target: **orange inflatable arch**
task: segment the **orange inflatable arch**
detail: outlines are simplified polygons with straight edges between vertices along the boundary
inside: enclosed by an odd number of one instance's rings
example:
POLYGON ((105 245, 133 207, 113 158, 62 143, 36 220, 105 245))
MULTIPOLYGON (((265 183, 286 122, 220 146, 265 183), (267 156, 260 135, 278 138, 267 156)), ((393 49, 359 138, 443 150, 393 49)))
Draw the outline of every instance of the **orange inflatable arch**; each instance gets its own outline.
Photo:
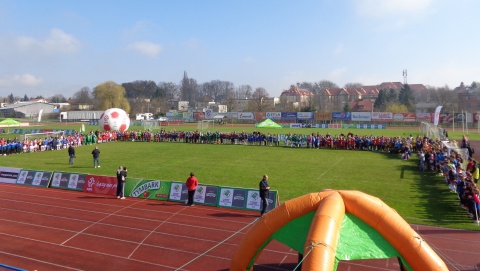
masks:
POLYGON ((390 243, 413 270, 435 270, 449 271, 445 264, 431 248, 410 226, 396 211, 377 198, 358 191, 334 190, 326 190, 322 192, 309 194, 288 201, 274 209, 256 222, 243 239, 232 259, 230 270, 235 271, 253 270, 254 261, 272 238, 273 234, 291 221, 309 213, 315 212, 304 248, 303 255, 309 254, 302 263, 302 270, 321 271, 330 271, 335 269, 335 256, 342 222, 346 213, 352 214, 373 228, 390 243))

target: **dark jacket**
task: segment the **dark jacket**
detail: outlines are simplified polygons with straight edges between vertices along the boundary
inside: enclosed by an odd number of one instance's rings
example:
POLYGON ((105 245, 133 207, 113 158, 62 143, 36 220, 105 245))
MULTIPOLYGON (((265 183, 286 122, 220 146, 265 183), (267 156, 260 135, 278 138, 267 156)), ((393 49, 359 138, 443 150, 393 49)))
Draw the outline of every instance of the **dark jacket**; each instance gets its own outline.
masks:
POLYGON ((99 158, 100 152, 98 149, 94 149, 92 152, 93 158, 99 158))
POLYGON ((75 155, 75 149, 74 147, 70 145, 68 149, 68 153, 70 157, 74 157, 75 155))
POLYGON ((262 198, 268 198, 269 196, 269 190, 266 188, 269 187, 268 181, 262 179, 259 184, 259 190, 261 199, 262 198))

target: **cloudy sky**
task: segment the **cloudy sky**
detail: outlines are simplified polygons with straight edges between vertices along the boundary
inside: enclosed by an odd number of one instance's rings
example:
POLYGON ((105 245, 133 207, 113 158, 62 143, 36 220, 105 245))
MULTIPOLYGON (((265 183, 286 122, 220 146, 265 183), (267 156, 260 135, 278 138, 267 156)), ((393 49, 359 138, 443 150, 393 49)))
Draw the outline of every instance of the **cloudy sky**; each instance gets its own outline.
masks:
POLYGON ((148 80, 179 83, 185 71, 199 83, 215 80, 232 81, 236 86, 250 85, 254 88, 263 87, 273 96, 277 96, 291 85, 300 82, 332 81, 340 86, 354 82, 371 85, 387 82, 403 82, 402 70, 407 70, 408 82, 440 87, 447 85, 452 89, 464 81, 466 85, 480 80, 480 51, 478 34, 480 1, 476 0, 275 0, 174 0, 103 1, 43 0, 0 0, 0 96, 4 97, 12 93, 16 96, 50 96, 61 94, 68 98, 83 87, 93 88, 100 83, 111 80, 119 84, 136 80, 148 80))

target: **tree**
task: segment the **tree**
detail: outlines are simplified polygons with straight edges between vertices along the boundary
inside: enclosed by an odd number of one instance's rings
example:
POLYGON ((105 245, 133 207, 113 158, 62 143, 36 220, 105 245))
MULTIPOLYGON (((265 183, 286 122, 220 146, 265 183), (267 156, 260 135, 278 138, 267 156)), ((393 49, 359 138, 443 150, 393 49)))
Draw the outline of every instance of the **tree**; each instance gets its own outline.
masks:
POLYGON ((338 88, 338 85, 331 81, 326 80, 322 80, 314 84, 314 88, 315 92, 319 93, 324 91, 327 89, 334 88, 338 88))
POLYGON ((375 111, 379 112, 383 112, 387 110, 386 109, 388 105, 388 97, 386 91, 387 90, 379 90, 379 94, 377 98, 374 103, 374 107, 375 111))
POLYGON ((441 109, 445 112, 450 112, 454 111, 457 107, 458 103, 458 96, 446 85, 443 87, 437 88, 433 87, 428 89, 428 93, 429 95, 430 101, 436 105, 435 107, 440 105, 444 107, 441 109))
POLYGON ((167 100, 177 98, 179 94, 179 86, 176 84, 172 82, 159 82, 157 85, 157 92, 155 95, 156 98, 165 97, 167 100))
POLYGON ((93 96, 92 92, 89 87, 83 87, 78 91, 73 94, 74 103, 81 105, 92 105, 93 103, 93 96))
POLYGON ((262 87, 260 87, 255 89, 255 90, 252 94, 252 99, 249 104, 248 108, 252 111, 259 112, 263 112, 267 108, 272 106, 271 103, 265 98, 269 98, 269 93, 262 87))
MULTIPOLYGON (((364 86, 360 83, 348 83, 344 85, 344 88, 361 88, 364 86)), ((345 112, 347 112, 346 110, 345 112)))
POLYGON ((13 94, 12 92, 9 96, 8 94, 7 100, 8 98, 8 103, 14 103, 15 101, 15 99, 13 94))
POLYGON ((348 102, 346 103, 345 104, 343 108, 343 112, 351 112, 350 102, 349 104, 348 102))
POLYGON ((23 100, 24 101, 29 101, 29 99, 27 95, 25 93, 23 100))
POLYGON ((385 111, 395 113, 403 113, 408 112, 408 108, 404 105, 397 102, 393 102, 388 105, 385 111))
POLYGON ((399 102, 407 107, 409 112, 414 112, 415 110, 415 100, 413 92, 409 86, 408 84, 404 84, 404 85, 401 89, 398 95, 398 100, 399 102))
POLYGON ((63 103, 67 102, 66 98, 62 95, 64 94, 55 94, 55 95, 49 98, 48 101, 49 99, 51 103, 63 103))
POLYGON ((181 82, 180 87, 180 96, 181 100, 188 101, 190 105, 190 106, 194 106, 196 99, 198 95, 198 84, 196 80, 194 79, 189 78, 186 72, 184 72, 184 76, 181 82))
POLYGON ((249 85, 241 85, 237 88, 236 93, 236 98, 239 99, 250 99, 252 95, 253 91, 252 87, 249 85))
POLYGON ((128 101, 125 97, 126 93, 125 89, 121 86, 112 81, 108 81, 99 85, 94 88, 93 95, 95 99, 95 108, 99 110, 105 110, 111 108, 120 108, 129 113, 130 111, 130 105, 128 101))

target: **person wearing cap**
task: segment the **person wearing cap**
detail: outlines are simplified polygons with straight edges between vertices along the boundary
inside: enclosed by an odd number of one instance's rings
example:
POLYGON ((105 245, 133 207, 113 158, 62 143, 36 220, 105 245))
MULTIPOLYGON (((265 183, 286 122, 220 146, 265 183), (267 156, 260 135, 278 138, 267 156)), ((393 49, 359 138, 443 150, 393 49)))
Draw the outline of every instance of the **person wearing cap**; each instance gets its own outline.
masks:
POLYGON ((187 188, 188 192, 188 198, 187 205, 190 206, 194 206, 194 196, 196 189, 196 188, 198 185, 198 181, 193 172, 191 172, 189 177, 187 178, 186 183, 187 188))

